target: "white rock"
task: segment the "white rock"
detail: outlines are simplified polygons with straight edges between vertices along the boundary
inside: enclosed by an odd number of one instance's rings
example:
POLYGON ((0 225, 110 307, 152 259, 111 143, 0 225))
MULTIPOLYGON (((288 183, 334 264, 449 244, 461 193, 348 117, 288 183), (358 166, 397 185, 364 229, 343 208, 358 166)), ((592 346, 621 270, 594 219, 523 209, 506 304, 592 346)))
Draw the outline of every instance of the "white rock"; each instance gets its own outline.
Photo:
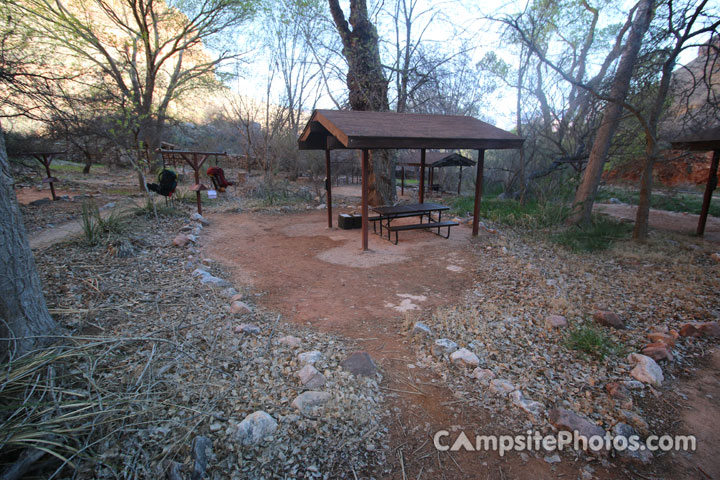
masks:
POLYGON ((232 287, 228 287, 221 292, 221 295, 225 298, 231 298, 239 293, 237 291, 236 289, 232 287))
POLYGON ((429 336, 433 333, 432 332, 430 328, 425 324, 421 322, 416 322, 413 327, 412 332, 414 335, 429 336))
POLYGON ((629 354, 628 361, 635 366, 630 373, 634 378, 642 382, 656 386, 660 386, 664 379, 661 367, 650 357, 637 353, 629 354))
POLYGON ((293 336, 284 336, 278 339, 279 343, 293 348, 298 347, 300 346, 302 342, 300 338, 293 336))
POLYGON ((510 382, 504 379, 495 379, 490 382, 490 386, 489 388, 492 393, 503 395, 507 394, 515 390, 515 386, 510 382))
POLYGON ((437 356, 448 355, 458 349, 458 344, 446 338, 436 339, 433 345, 431 350, 433 355, 437 356))
POLYGON ((555 454, 551 456, 546 456, 544 457, 544 461, 551 464, 561 462, 561 459, 559 455, 557 454, 555 454))
POLYGON ((292 406, 298 409, 300 412, 305 414, 310 412, 313 408, 322 406, 332 399, 332 395, 328 392, 314 391, 305 391, 293 400, 292 406))
POLYGON ((512 403, 534 417, 539 418, 542 414, 544 410, 544 406, 539 402, 528 399, 525 398, 520 390, 516 390, 511 393, 512 403))
POLYGON ((450 360, 455 364, 461 366, 473 368, 479 366, 479 358, 474 353, 470 351, 465 348, 460 349, 455 351, 450 355, 450 360))
POLYGON ((230 282, 220 278, 214 276, 206 272, 205 271, 205 275, 201 278, 200 282, 204 285, 209 285, 215 287, 223 288, 231 286, 230 282))
POLYGON ((321 360, 323 356, 321 352, 316 350, 314 351, 305 352, 297 354, 297 359, 301 365, 309 364, 313 364, 321 360))
POLYGON ((191 217, 192 220, 199 222, 203 225, 209 225, 209 223, 203 216, 196 212, 197 213, 192 214, 191 217))
POLYGON ((470 376, 476 379, 482 383, 487 384, 491 380, 495 378, 495 374, 492 370, 488 369, 475 368, 470 376))
POLYGON ((210 274, 209 273, 204 269, 200 268, 196 268, 192 273, 192 276, 197 277, 202 277, 210 274))
POLYGON ((278 423, 274 418, 264 411, 256 411, 246 417, 238 426, 236 433, 236 439, 244 446, 252 446, 261 443, 265 437, 272 434, 276 430, 278 423))
POLYGON ((321 373, 316 370, 311 364, 307 364, 296 374, 300 378, 301 384, 308 388, 318 388, 324 386, 326 380, 325 376, 321 373))

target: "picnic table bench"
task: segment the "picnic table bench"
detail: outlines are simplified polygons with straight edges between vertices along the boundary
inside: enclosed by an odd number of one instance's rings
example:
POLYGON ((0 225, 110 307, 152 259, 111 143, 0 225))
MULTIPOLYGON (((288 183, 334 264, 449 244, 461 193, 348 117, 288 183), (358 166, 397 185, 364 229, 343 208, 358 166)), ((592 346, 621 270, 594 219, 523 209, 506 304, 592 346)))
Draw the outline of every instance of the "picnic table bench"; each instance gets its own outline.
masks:
POLYGON ((369 221, 373 221, 373 229, 377 233, 376 224, 380 223, 380 230, 379 235, 383 237, 383 228, 387 229, 387 238, 391 241, 391 233, 395 232, 395 245, 399 240, 397 232, 420 229, 437 229, 436 235, 440 235, 440 228, 447 228, 447 234, 444 238, 449 238, 450 232, 450 227, 459 225, 457 222, 449 221, 442 221, 442 212, 448 210, 450 207, 434 203, 422 203, 415 204, 379 207, 373 207, 372 210, 378 215, 368 218, 369 221), (415 217, 419 217, 419 223, 400 225, 392 225, 391 222, 396 219, 401 218, 415 217), (427 215, 427 223, 422 222, 427 215), (433 214, 437 214, 437 219, 433 218, 433 214))

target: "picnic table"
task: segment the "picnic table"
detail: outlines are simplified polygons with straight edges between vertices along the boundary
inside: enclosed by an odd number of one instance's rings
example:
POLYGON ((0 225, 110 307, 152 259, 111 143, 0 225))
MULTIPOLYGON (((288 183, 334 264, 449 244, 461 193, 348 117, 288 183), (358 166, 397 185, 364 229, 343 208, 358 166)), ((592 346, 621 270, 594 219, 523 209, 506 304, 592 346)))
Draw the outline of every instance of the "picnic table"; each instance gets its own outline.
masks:
POLYGON ((368 220, 373 221, 373 229, 377 233, 376 225, 380 223, 380 230, 379 235, 383 237, 383 228, 387 230, 387 238, 391 241, 391 232, 395 233, 395 242, 396 246, 398 242, 398 232, 403 231, 419 229, 437 229, 436 235, 440 235, 440 228, 447 228, 447 234, 444 238, 449 238, 450 232, 450 227, 459 225, 457 222, 449 221, 442 221, 442 212, 448 210, 450 207, 434 203, 421 203, 392 206, 371 207, 377 215, 369 218, 368 220), (402 218, 415 217, 419 217, 419 223, 412 224, 394 225, 392 223, 395 219, 402 218), (427 222, 422 222, 427 216, 427 222), (437 219, 433 216, 437 213, 437 219))

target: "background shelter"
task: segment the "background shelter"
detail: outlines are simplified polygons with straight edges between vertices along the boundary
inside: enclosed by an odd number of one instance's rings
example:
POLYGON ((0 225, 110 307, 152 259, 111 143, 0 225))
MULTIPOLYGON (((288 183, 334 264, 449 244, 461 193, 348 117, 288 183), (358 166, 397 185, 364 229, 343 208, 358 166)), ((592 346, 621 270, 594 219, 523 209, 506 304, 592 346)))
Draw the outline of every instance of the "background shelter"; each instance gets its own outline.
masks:
MULTIPOLYGON (((482 193, 484 153, 488 149, 521 149, 524 139, 472 117, 459 116, 360 111, 315 110, 299 138, 298 145, 300 150, 325 150, 326 176, 330 178, 330 151, 340 149, 361 149, 362 203, 362 249, 368 250, 368 174, 367 167, 370 149, 420 149, 420 203, 423 203, 424 177, 427 149, 478 149, 473 227, 473 236, 477 236, 480 200, 482 193)), ((327 187, 328 227, 332 228, 332 207, 331 186, 329 181, 327 187)))
POLYGON ((717 186, 718 181, 717 172, 720 161, 720 127, 715 127, 710 129, 704 130, 694 135, 671 142, 672 149, 706 152, 711 150, 713 153, 701 211, 696 233, 703 236, 713 192, 717 186))
MULTIPOLYGON (((462 168, 476 165, 475 161, 454 152, 426 152, 425 161, 425 165, 429 170, 429 182, 431 191, 434 183, 434 171, 436 168, 459 167, 458 195, 460 194, 462 181, 462 168)), ((405 155, 399 155, 398 164, 401 168, 401 191, 404 195, 405 173, 405 167, 421 167, 421 152, 407 151, 405 155)))

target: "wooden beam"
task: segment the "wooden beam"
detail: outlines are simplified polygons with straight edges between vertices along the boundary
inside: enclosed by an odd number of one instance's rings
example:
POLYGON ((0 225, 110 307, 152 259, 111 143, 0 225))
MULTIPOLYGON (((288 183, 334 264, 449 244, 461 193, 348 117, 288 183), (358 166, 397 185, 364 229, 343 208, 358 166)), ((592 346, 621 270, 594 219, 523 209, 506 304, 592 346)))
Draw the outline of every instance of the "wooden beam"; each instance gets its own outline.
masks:
POLYGON ((708 214, 713 192, 717 186, 718 181, 717 172, 720 161, 720 150, 715 150, 713 155, 703 200, 702 208, 696 232, 700 236, 704 235, 705 228, 708 214))
POLYGON ((327 204, 328 224, 328 228, 332 229, 333 225, 332 216, 332 207, 331 166, 330 150, 326 148, 325 152, 326 170, 326 198, 327 204))
POLYGON ((362 250, 367 252, 368 248, 368 174, 369 149, 363 149, 362 152, 361 164, 362 176, 362 204, 361 208, 362 220, 362 250))
POLYGON ((423 147, 421 150, 420 174, 419 197, 419 203, 424 203, 425 176, 425 171, 426 151, 423 147))
POLYGON ((472 236, 478 236, 479 230, 479 218, 480 204, 482 195, 483 185, 484 155, 485 151, 481 149, 478 152, 478 156, 476 178, 475 196, 473 220, 472 236))

